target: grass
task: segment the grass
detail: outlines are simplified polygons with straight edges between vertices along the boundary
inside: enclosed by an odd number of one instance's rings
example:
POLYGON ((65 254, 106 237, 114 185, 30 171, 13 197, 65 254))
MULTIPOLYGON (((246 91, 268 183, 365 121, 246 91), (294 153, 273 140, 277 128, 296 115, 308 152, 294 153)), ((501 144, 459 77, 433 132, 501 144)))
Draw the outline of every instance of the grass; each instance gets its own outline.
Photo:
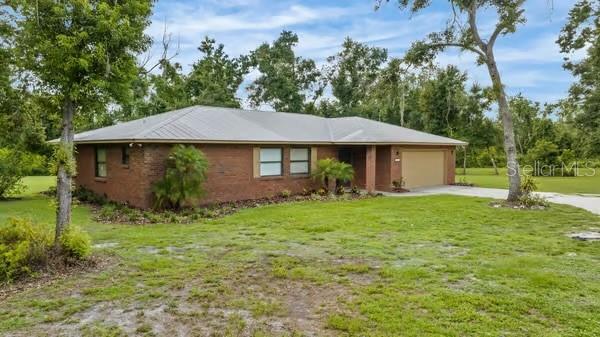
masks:
MULTIPOLYGON (((570 194, 600 194, 600 169, 589 169, 585 170, 581 169, 579 177, 534 177, 539 186, 539 191, 548 192, 554 192, 570 194)), ((480 187, 497 188, 508 188, 508 179, 506 175, 506 169, 499 169, 499 175, 495 175, 493 168, 468 168, 466 176, 462 174, 463 170, 460 168, 456 170, 457 173, 456 180, 459 181, 464 178, 469 182, 475 184, 480 187)))
MULTIPOLYGON (((71 335, 98 336, 198 334, 216 336, 538 336, 600 336, 599 312, 600 308, 600 245, 596 242, 581 242, 565 237, 566 233, 600 227, 600 218, 579 209, 556 205, 545 211, 528 211, 488 207, 489 200, 453 196, 409 197, 336 202, 302 202, 249 209, 224 218, 186 225, 170 224, 139 226, 94 223, 86 206, 74 207, 73 220, 91 233, 97 254, 113 256, 114 262, 103 270, 65 278, 5 298, 0 308, 0 335, 71 335)), ((22 199, 0 202, 0 224, 8 216, 26 216, 51 227, 55 215, 48 198, 30 194, 22 199)))

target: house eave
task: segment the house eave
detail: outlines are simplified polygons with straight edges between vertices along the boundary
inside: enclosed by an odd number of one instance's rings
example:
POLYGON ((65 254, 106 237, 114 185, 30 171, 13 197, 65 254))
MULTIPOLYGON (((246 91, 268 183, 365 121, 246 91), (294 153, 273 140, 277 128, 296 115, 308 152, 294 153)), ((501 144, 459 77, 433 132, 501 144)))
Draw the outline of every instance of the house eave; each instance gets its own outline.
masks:
MULTIPOLYGON (((73 142, 76 144, 120 144, 125 143, 148 144, 238 144, 254 144, 277 145, 295 144, 318 145, 406 145, 429 146, 467 146, 467 142, 454 143, 438 142, 413 142, 365 141, 338 141, 334 142, 328 141, 267 141, 245 140, 195 140, 183 139, 179 140, 171 139, 111 139, 109 140, 80 140, 73 142)), ((50 143, 59 143, 56 139, 50 143)))

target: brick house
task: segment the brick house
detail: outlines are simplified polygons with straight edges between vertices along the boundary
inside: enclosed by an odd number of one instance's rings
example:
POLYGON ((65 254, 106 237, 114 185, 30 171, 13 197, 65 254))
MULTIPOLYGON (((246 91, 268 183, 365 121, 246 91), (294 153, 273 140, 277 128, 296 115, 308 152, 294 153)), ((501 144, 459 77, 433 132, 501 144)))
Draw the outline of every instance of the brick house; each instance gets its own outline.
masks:
POLYGON ((352 184, 369 191, 390 191, 394 181, 403 179, 407 188, 455 183, 455 147, 467 144, 456 140, 357 117, 327 118, 302 114, 242 110, 238 109, 194 106, 82 133, 75 135, 77 168, 76 184, 87 188, 112 200, 127 203, 136 207, 147 208, 152 205, 152 184, 164 176, 166 157, 174 144, 193 144, 205 154, 209 163, 208 178, 204 187, 206 193, 202 203, 250 199, 274 196, 285 189, 297 194, 304 189, 316 188, 317 184, 310 175, 318 159, 333 158, 352 164, 356 172, 352 184))

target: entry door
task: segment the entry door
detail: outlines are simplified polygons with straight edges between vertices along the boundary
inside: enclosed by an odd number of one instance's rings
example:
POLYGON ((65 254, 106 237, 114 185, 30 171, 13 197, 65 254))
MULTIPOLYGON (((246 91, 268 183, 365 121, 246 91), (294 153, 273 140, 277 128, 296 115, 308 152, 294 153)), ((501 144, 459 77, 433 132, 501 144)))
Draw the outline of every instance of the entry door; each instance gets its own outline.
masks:
POLYGON ((442 185, 445 183, 445 176, 446 169, 444 151, 424 151, 420 152, 406 151, 402 153, 402 175, 407 189, 422 187, 442 185))
MULTIPOLYGON (((338 150, 338 160, 341 162, 347 163, 354 166, 353 159, 353 152, 351 148, 343 148, 338 150)), ((350 181, 345 183, 344 182, 343 186, 348 187, 352 186, 350 181)))

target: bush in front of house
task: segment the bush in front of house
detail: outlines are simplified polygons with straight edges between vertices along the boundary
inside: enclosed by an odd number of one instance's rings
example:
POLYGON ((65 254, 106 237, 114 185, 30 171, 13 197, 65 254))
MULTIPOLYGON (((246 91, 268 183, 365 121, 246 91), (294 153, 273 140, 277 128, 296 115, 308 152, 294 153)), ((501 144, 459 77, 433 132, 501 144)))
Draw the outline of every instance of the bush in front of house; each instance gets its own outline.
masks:
POLYGON ((328 158, 317 161, 316 169, 312 177, 320 181, 325 189, 331 193, 337 192, 337 182, 347 182, 352 180, 354 176, 354 170, 352 165, 342 162, 332 158, 328 158))
POLYGON ((167 208, 180 209, 192 202, 194 198, 201 197, 204 193, 203 185, 206 180, 206 176, 208 167, 208 162, 204 154, 194 146, 176 145, 172 150, 167 160, 167 166, 165 176, 159 181, 154 184, 153 189, 155 200, 155 208, 167 208))
POLYGON ((0 283, 8 283, 22 277, 30 276, 39 271, 46 270, 50 266, 63 266, 74 260, 84 260, 91 254, 91 242, 89 236, 79 228, 71 225, 64 233, 61 239, 61 250, 59 255, 53 251, 52 233, 45 227, 34 223, 29 220, 17 218, 9 218, 7 225, 0 227, 0 283))

